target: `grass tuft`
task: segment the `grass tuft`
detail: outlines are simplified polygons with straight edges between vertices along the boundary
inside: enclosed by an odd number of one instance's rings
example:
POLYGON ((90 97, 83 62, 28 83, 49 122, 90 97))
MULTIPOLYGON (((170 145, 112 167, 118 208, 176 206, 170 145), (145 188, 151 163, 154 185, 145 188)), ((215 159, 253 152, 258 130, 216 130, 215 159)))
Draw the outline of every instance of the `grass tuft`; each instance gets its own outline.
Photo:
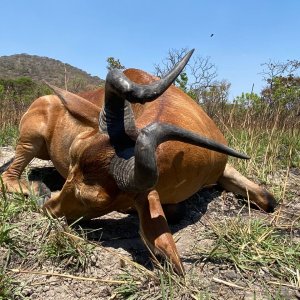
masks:
POLYGON ((115 295, 116 293, 117 299, 126 299, 131 300, 138 299, 142 299, 141 287, 140 284, 135 277, 130 274, 129 272, 125 272, 118 277, 118 280, 121 280, 126 282, 125 284, 121 284, 117 286, 114 290, 115 295))
POLYGON ((25 198, 23 194, 17 194, 9 195, 6 193, 6 189, 0 176, 1 195, 0 204, 0 247, 4 247, 9 250, 20 255, 20 256, 24 256, 23 246, 22 239, 23 234, 15 223, 22 212, 27 211, 32 209, 33 205, 33 200, 30 198, 25 198))
POLYGON ((24 287, 24 285, 9 274, 8 273, 4 267, 0 267, 0 300, 6 300, 17 299, 21 300, 24 299, 28 299, 23 295, 22 290, 24 287))
POLYGON ((8 276, 4 270, 0 269, 0 298, 1 300, 5 300, 12 299, 13 297, 13 290, 14 288, 12 278, 8 276))
MULTIPOLYGON (((78 238, 78 234, 72 227, 67 224, 64 218, 55 219, 48 214, 48 225, 45 232, 43 245, 41 249, 42 257, 51 259, 54 262, 68 268, 75 270, 85 270, 90 260, 90 257, 95 246, 81 238, 78 238)), ((82 236, 85 233, 81 232, 82 236)))
POLYGON ((227 220, 221 224, 212 224, 213 232, 216 238, 213 249, 209 251, 197 249, 210 260, 224 260, 233 264, 236 268, 244 271, 248 270, 253 271, 259 271, 263 266, 264 272, 268 272, 280 280, 287 281, 296 286, 299 284, 297 275, 300 269, 300 244, 295 242, 288 236, 283 233, 275 227, 267 224, 262 219, 250 219, 246 221, 239 216, 227 220))

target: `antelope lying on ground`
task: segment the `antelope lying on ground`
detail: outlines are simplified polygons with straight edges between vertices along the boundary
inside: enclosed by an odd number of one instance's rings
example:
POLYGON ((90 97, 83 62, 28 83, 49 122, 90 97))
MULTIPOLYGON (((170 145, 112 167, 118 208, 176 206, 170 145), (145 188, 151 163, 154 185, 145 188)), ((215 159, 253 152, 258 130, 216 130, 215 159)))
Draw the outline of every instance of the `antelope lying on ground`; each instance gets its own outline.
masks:
MULTIPOLYGON (((55 167, 66 180, 62 190, 45 201, 43 207, 56 217, 65 216, 69 221, 82 217, 86 219, 95 218, 116 210, 124 210, 134 206, 138 214, 140 222, 140 232, 146 244, 156 253, 163 255, 171 262, 178 273, 183 274, 184 270, 165 216, 163 205, 167 204, 173 206, 185 200, 204 186, 218 183, 225 189, 249 198, 256 205, 266 211, 272 211, 276 202, 270 193, 244 177, 227 163, 227 155, 247 159, 248 157, 226 146, 226 140, 214 123, 200 107, 186 94, 172 84, 192 55, 192 50, 175 67, 171 72, 162 79, 158 79, 140 70, 130 69, 123 72, 119 70, 111 70, 107 75, 105 87, 91 92, 76 95, 56 87, 51 87, 56 95, 43 96, 34 101, 20 122, 20 135, 16 150, 15 158, 2 177, 9 192, 20 191, 20 186, 24 194, 29 194, 28 183, 19 177, 32 158, 51 159, 55 167)), ((33 183, 33 188, 37 193, 46 188, 41 184, 33 183)))

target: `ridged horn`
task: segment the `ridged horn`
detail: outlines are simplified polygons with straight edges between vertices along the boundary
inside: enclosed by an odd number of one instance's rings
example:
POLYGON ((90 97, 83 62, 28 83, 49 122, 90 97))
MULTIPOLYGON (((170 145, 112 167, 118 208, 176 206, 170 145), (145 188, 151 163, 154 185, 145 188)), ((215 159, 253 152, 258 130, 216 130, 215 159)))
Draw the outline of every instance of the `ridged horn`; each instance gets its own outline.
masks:
POLYGON ((99 126, 102 131, 107 131, 107 127, 111 126, 110 131, 116 134, 120 126, 120 122, 123 123, 122 117, 124 121, 125 132, 135 130, 134 118, 129 103, 139 103, 143 104, 154 100, 164 93, 177 77, 187 64, 194 51, 194 49, 187 53, 179 63, 163 78, 147 85, 143 85, 135 83, 125 76, 125 74, 120 70, 115 69, 110 71, 107 75, 105 85, 105 101, 103 109, 101 111, 99 119, 99 126), (114 129, 117 125, 118 128, 114 129))
POLYGON ((120 142, 120 140, 129 147, 132 146, 132 140, 136 140, 138 133, 130 103, 139 103, 143 104, 154 100, 164 93, 175 80, 186 65, 194 51, 194 49, 186 54, 180 62, 163 78, 147 85, 138 84, 128 79, 121 70, 115 69, 110 71, 106 77, 105 90, 105 102, 99 116, 99 127, 101 132, 106 132, 109 134, 111 143, 116 148, 120 142))
POLYGON ((154 100, 164 93, 167 89, 175 80, 179 75, 186 65, 194 51, 194 49, 186 54, 180 62, 165 76, 159 80, 147 85, 143 85, 135 83, 128 79, 121 70, 115 69, 110 71, 107 76, 106 80, 105 91, 105 100, 108 104, 112 100, 114 100, 117 95, 120 98, 125 99, 132 103, 142 103, 149 102, 154 100))
POLYGON ((232 156, 244 159, 250 159, 247 155, 240 153, 229 147, 197 134, 170 124, 155 122, 142 129, 138 136, 134 150, 134 154, 129 159, 115 155, 110 164, 110 170, 118 186, 121 190, 125 190, 133 192, 140 192, 152 189, 158 181, 158 172, 155 151, 158 145, 166 141, 180 141, 226 154, 232 156))

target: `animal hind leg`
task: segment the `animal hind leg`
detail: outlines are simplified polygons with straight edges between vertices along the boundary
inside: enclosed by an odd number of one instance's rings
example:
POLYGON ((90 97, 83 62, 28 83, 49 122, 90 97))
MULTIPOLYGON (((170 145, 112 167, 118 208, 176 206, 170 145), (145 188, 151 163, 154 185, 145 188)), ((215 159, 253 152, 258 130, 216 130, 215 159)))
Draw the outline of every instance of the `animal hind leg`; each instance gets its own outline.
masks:
POLYGON ((248 179, 238 172, 238 171, 228 164, 227 164, 224 171, 222 176, 219 178, 218 183, 226 190, 240 195, 246 198, 249 196, 249 200, 260 208, 267 212, 273 212, 276 205, 276 201, 272 194, 265 189, 256 184, 248 179))
POLYGON ((174 240, 170 231, 168 225, 165 215, 163 211, 157 191, 153 190, 153 191, 143 193, 138 195, 135 199, 134 203, 139 216, 140 224, 140 233, 146 244, 154 254, 158 254, 161 255, 169 260, 178 274, 183 275, 184 271, 183 266, 176 247, 174 240))

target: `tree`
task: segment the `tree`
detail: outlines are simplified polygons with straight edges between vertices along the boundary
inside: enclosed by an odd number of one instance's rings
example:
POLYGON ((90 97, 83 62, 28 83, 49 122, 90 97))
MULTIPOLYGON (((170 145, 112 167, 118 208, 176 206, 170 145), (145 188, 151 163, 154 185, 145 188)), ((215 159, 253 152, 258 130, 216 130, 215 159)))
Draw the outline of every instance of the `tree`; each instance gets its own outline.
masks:
POLYGON ((287 76, 289 77, 279 77, 273 78, 272 87, 266 87, 262 92, 262 98, 272 107, 279 107, 284 108, 288 110, 292 110, 299 111, 300 103, 300 77, 287 76))
POLYGON ((205 110, 209 116, 213 117, 216 115, 224 115, 225 113, 226 105, 228 101, 229 91, 231 85, 228 81, 224 80, 220 81, 216 81, 214 82, 209 86, 205 88, 200 90, 198 93, 198 100, 203 106, 205 110))
POLYGON ((70 79, 68 84, 69 88, 70 91, 74 93, 78 93, 86 89, 87 85, 87 82, 82 78, 77 76, 74 78, 70 79))
POLYGON ((294 74, 300 67, 300 61, 296 60, 287 60, 287 62, 282 62, 269 60, 269 62, 261 64, 262 65, 264 69, 261 73, 263 76, 263 78, 269 85, 271 89, 273 86, 274 80, 278 77, 290 76, 294 76, 294 74))
POLYGON ((256 107, 257 106, 261 103, 261 96, 260 96, 257 94, 252 92, 250 93, 244 93, 244 91, 241 95, 236 97, 233 101, 236 105, 238 105, 242 108, 256 107))
MULTIPOLYGON (((209 57, 204 58, 199 56, 191 59, 183 71, 175 81, 175 85, 182 89, 182 90, 190 95, 194 99, 199 102, 199 97, 204 90, 211 86, 212 82, 214 81, 217 76, 216 66, 211 62, 209 57)), ((188 48, 183 48, 179 50, 175 49, 170 49, 166 58, 163 60, 161 64, 155 64, 155 73, 157 77, 162 77, 170 71, 184 56, 188 52, 188 48)))
POLYGON ((281 108, 289 110, 294 110, 298 115, 300 111, 300 77, 296 75, 300 68, 300 61, 294 60, 289 60, 286 62, 278 62, 270 61, 267 63, 261 64, 264 68, 262 72, 263 78, 266 81, 267 85, 261 92, 262 100, 266 102, 269 106, 276 109, 281 108))
POLYGON ((107 60, 107 64, 108 62, 107 68, 109 71, 115 69, 125 69, 125 66, 122 65, 119 59, 117 59, 113 57, 108 57, 107 60))

